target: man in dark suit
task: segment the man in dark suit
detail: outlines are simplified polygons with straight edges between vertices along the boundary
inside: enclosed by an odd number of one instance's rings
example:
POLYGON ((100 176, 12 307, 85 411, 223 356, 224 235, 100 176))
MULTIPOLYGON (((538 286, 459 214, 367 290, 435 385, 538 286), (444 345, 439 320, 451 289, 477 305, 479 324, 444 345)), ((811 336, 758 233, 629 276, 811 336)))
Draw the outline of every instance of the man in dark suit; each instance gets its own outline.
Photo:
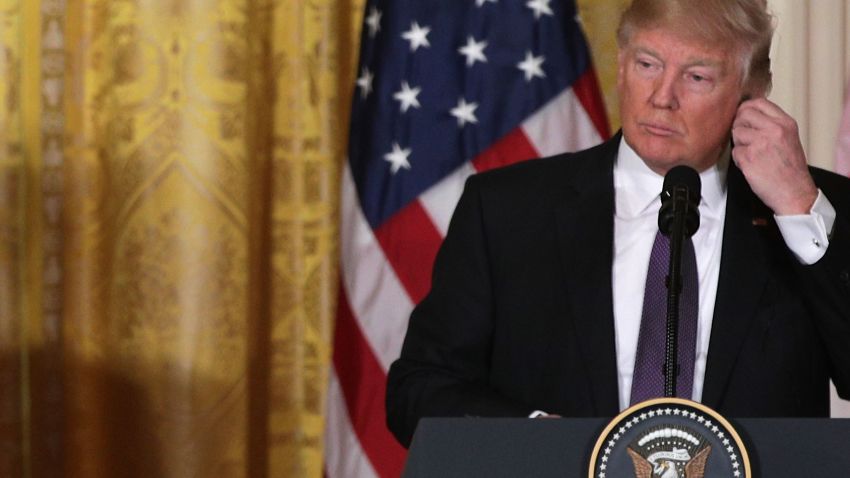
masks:
POLYGON ((655 234, 663 177, 672 166, 689 165, 701 174, 703 189, 700 211, 703 224, 692 239, 698 272, 699 308, 692 387, 685 395, 732 417, 829 415, 829 379, 833 380, 841 396, 850 396, 850 180, 807 166, 794 120, 764 97, 770 86, 769 53, 772 24, 763 0, 635 0, 621 20, 618 83, 623 133, 590 150, 529 162, 469 178, 436 262, 431 293, 414 309, 401 356, 390 368, 387 391, 388 425, 402 444, 408 445, 419 418, 429 416, 532 416, 541 413, 569 416, 612 416, 630 404, 647 268, 655 234))

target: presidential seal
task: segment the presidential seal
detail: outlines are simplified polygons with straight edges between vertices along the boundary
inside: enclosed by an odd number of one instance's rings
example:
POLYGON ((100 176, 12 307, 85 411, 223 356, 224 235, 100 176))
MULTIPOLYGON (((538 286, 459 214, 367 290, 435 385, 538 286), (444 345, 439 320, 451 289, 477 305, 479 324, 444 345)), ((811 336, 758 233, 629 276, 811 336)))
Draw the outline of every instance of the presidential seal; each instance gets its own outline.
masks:
POLYGON ((751 478, 751 472, 747 452, 739 436, 728 422, 716 412, 698 403, 681 399, 670 398, 650 400, 636 405, 624 411, 609 424, 598 438, 592 454, 588 478, 730 478, 751 478))

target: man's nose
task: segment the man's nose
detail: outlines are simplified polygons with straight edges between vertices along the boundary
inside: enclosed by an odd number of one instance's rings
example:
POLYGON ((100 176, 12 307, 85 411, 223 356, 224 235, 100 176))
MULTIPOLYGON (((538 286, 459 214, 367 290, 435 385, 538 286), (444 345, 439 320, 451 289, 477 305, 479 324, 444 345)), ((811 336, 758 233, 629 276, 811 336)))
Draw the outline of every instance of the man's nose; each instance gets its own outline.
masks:
POLYGON ((653 106, 657 108, 676 110, 679 106, 677 90, 677 75, 666 72, 657 78, 654 86, 653 93, 650 99, 653 106))

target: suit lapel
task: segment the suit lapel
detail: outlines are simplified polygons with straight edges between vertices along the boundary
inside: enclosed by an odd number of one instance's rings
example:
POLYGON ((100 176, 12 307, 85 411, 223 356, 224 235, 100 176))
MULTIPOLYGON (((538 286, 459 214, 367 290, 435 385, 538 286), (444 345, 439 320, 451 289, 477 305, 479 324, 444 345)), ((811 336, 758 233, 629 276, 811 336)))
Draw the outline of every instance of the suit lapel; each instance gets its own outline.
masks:
POLYGON ((740 170, 730 163, 728 178, 728 195, 718 287, 705 375, 702 402, 711 407, 718 408, 722 401, 728 381, 737 357, 757 311, 757 307, 764 288, 768 273, 763 246, 758 230, 773 221, 771 212, 754 196, 740 170))
POLYGON ((597 415, 614 415, 619 410, 611 276, 613 248, 613 222, 614 208, 613 163, 619 143, 618 136, 602 146, 602 156, 583 162, 584 168, 572 169, 572 176, 566 180, 572 187, 565 190, 565 198, 556 210, 560 258, 564 272, 566 302, 573 320, 584 360, 597 415))

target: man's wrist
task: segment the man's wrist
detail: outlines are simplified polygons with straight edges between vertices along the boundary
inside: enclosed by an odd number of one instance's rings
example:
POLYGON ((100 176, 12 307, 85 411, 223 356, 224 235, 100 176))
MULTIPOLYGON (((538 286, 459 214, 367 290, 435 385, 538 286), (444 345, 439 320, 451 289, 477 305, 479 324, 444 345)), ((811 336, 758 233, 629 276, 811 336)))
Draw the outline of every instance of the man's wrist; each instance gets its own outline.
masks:
POLYGON ((836 215, 835 210, 822 191, 818 190, 818 195, 808 214, 792 215, 775 215, 776 222, 787 246, 795 256, 801 264, 810 265, 816 263, 825 255, 829 242, 836 215))

